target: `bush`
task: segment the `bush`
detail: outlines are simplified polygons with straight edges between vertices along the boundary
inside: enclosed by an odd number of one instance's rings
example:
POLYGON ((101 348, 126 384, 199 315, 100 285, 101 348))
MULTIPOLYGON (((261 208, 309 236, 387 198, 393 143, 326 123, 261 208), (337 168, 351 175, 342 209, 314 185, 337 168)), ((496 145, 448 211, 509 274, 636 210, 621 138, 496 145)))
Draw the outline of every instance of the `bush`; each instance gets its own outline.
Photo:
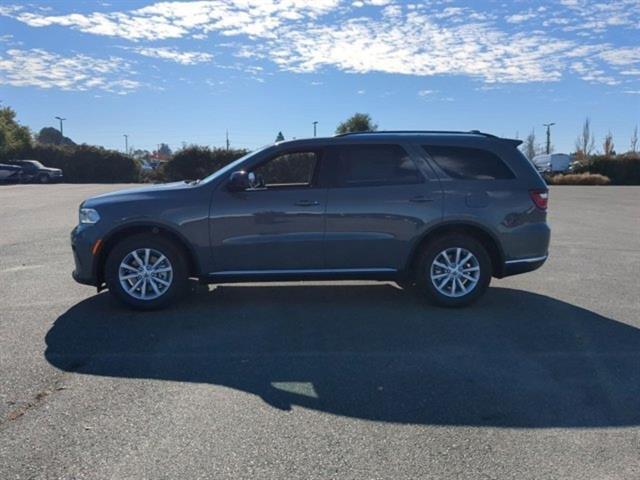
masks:
POLYGON ((119 152, 84 144, 75 146, 36 145, 22 150, 11 157, 15 159, 30 159, 37 160, 48 167, 63 169, 64 181, 72 183, 121 183, 138 182, 140 177, 140 169, 137 162, 119 152))
POLYGON ((607 177, 599 174, 585 173, 576 174, 556 175, 552 176, 547 179, 548 183, 552 185, 611 185, 611 180, 607 177))
POLYGON ((588 172, 602 175, 609 178, 614 185, 640 185, 640 155, 631 153, 611 157, 603 156, 598 156, 592 157, 588 163, 580 166, 576 169, 576 173, 584 173, 588 172))
POLYGON ((247 153, 247 151, 242 149, 231 149, 213 148, 197 146, 189 146, 175 153, 173 157, 164 165, 163 170, 165 177, 168 181, 176 181, 202 178, 216 171, 247 153))
POLYGON ((153 170, 141 170, 140 177, 140 181, 143 183, 152 183, 154 184, 166 182, 166 181, 162 166, 161 166, 153 170))

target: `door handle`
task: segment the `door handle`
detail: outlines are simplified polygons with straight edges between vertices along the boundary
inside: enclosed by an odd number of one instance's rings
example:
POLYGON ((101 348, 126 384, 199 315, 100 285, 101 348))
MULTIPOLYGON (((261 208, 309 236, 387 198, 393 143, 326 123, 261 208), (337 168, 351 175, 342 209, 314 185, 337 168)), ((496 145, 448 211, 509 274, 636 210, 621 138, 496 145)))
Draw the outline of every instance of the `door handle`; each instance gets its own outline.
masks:
POLYGON ((300 200, 296 202, 295 203, 296 206, 301 206, 305 207, 310 206, 315 206, 319 205, 319 201, 311 200, 300 200))
POLYGON ((411 197, 409 201, 415 203, 424 203, 433 201, 433 199, 432 197, 428 197, 424 195, 419 195, 417 196, 411 197))

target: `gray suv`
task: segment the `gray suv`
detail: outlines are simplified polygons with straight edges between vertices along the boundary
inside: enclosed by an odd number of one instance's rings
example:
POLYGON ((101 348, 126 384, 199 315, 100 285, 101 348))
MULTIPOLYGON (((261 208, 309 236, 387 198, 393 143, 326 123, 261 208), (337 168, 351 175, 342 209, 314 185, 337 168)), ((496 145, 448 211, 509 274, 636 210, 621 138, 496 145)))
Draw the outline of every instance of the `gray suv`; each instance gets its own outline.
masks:
POLYGON ((75 262, 74 278, 81 283, 107 289, 125 304, 138 309, 153 309, 169 305, 187 292, 190 277, 205 284, 256 281, 362 279, 394 281, 404 287, 414 289, 437 305, 453 307, 468 305, 485 292, 491 279, 535 270, 547 259, 550 231, 546 221, 548 188, 531 163, 516 149, 520 142, 479 132, 443 132, 405 131, 358 133, 276 143, 237 160, 203 179, 144 187, 92 197, 80 205, 79 224, 70 234, 75 262))

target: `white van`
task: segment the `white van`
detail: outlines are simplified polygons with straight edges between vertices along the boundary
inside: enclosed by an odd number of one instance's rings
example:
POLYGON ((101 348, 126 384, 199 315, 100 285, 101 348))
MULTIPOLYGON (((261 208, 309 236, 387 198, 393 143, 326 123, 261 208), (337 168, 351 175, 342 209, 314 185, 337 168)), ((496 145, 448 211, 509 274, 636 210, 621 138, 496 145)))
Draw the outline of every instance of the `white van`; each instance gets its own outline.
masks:
POLYGON ((532 161, 539 172, 564 172, 568 170, 571 162, 570 156, 566 154, 542 154, 534 157, 532 161))

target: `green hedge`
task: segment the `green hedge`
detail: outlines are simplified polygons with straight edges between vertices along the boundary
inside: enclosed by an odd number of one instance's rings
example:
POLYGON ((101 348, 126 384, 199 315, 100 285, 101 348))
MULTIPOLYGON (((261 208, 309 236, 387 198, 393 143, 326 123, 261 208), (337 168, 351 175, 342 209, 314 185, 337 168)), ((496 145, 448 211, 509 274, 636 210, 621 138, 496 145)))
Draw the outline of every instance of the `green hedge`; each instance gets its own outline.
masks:
POLYGON ((609 178, 614 185, 640 185, 640 155, 636 154, 624 154, 613 157, 599 156, 591 157, 588 163, 579 167, 574 171, 577 173, 590 173, 599 174, 609 178))
POLYGON ((229 163, 246 154, 247 150, 237 149, 231 149, 213 148, 197 146, 189 146, 175 153, 173 157, 164 165, 163 169, 164 177, 169 181, 174 181, 200 179, 223 167, 229 163))
POLYGON ((138 182, 140 178, 140 167, 136 161, 116 151, 88 145, 68 146, 36 145, 10 156, 14 159, 30 159, 37 160, 48 167, 63 169, 64 181, 72 183, 123 183, 138 182))

